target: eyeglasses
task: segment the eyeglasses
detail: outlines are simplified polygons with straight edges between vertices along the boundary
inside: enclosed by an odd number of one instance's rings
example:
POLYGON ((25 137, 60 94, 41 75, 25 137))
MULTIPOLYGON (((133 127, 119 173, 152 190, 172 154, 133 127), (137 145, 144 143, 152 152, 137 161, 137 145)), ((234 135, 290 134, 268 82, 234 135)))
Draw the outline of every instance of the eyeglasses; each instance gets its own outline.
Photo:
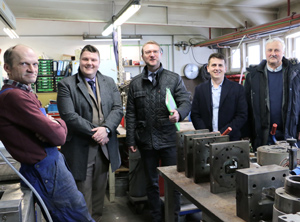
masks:
POLYGON ((160 51, 156 50, 152 51, 145 51, 144 54, 146 55, 150 55, 152 53, 157 55, 157 53, 158 55, 160 51))

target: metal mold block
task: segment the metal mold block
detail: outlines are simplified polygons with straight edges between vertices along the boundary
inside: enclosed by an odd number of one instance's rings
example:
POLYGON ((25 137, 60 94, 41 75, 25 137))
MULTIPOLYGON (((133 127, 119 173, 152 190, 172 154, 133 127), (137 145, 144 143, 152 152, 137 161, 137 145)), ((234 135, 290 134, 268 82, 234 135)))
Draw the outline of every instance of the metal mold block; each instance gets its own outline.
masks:
POLYGON ((300 176, 296 175, 298 176, 293 175, 293 176, 286 177, 285 184, 285 190, 288 194, 293 195, 300 198, 300 176))
POLYGON ((269 221, 272 219, 273 205, 274 203, 275 189, 284 185, 285 177, 289 175, 289 169, 284 167, 279 166, 274 164, 275 165, 268 165, 260 167, 253 167, 245 169, 241 169, 236 171, 236 204, 237 216, 243 219, 248 222, 259 221, 263 220, 269 221))
POLYGON ((217 136, 219 136, 222 135, 218 132, 210 132, 208 133, 192 134, 188 134, 184 135, 184 148, 185 166, 185 176, 189 178, 193 176, 193 138, 199 138, 217 136))
POLYGON ((22 222, 21 202, 21 200, 20 199, 18 200, 0 201, 0 217, 2 220, 0 221, 7 221, 22 222))
POLYGON ((180 131, 176 132, 176 141, 177 159, 177 170, 178 172, 182 172, 185 171, 185 164, 184 147, 184 135, 187 134, 196 134, 209 132, 209 130, 207 129, 204 129, 200 130, 192 130, 180 131))
POLYGON ((298 176, 288 176, 290 177, 286 177, 284 185, 284 187, 279 187, 275 192, 275 198, 274 207, 277 211, 282 212, 285 214, 294 214, 298 212, 300 212, 300 185, 299 180, 300 182, 300 177, 298 176))
POLYGON ((290 214, 282 215, 278 217, 278 222, 293 222, 300 221, 300 212, 296 214, 290 214))
POLYGON ((249 153, 250 155, 249 146, 249 141, 244 140, 242 141, 237 141, 218 143, 214 143, 210 144, 210 189, 212 193, 220 193, 235 190, 236 186, 236 177, 235 173, 237 169, 249 168, 250 165, 249 160, 249 153))
POLYGON ((275 194, 274 208, 278 211, 283 213, 286 214, 293 214, 300 211, 300 202, 299 197, 294 196, 286 193, 284 187, 280 187, 276 189, 275 194))
POLYGON ((261 146, 257 148, 257 163, 262 166, 267 165, 275 164, 280 165, 280 162, 285 159, 289 155, 287 151, 287 149, 289 146, 289 144, 285 142, 286 143, 281 143, 277 145, 271 145, 261 146))
MULTIPOLYGON (((19 178, 15 171, 13 171, 9 165, 1 158, 0 159, 0 181, 18 180, 19 180, 19 178)), ((0 150, 3 154, 16 169, 19 170, 20 166, 20 163, 11 157, 11 156, 5 148, 2 142, 0 140, 0 150)))
POLYGON ((194 168, 193 174, 194 182, 196 183, 205 182, 209 181, 210 173, 210 151, 209 144, 217 142, 225 142, 229 141, 229 137, 230 136, 226 135, 224 136, 220 136, 201 138, 193 138, 193 165, 194 163, 193 170, 194 168))

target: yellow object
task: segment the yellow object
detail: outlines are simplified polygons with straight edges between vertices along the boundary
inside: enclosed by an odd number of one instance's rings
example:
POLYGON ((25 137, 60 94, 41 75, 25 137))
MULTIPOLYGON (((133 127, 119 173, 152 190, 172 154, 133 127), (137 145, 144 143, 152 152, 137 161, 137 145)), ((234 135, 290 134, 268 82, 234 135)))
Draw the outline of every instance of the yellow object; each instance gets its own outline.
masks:
POLYGON ((47 92, 43 93, 36 93, 38 97, 38 98, 41 102, 42 103, 42 107, 44 107, 49 104, 50 100, 56 100, 57 98, 57 93, 55 92, 50 92, 46 93, 47 92))

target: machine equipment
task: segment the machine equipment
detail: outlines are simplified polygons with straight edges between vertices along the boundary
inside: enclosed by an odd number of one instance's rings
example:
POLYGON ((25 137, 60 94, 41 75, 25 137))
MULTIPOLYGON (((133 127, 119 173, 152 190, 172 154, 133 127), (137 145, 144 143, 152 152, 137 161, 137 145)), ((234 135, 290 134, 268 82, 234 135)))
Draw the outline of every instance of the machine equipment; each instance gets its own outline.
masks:
POLYGON ((254 167, 242 169, 236 171, 236 206, 237 216, 238 216, 248 222, 259 221, 268 221, 272 220, 272 210, 274 201, 274 197, 275 189, 283 186, 285 179, 289 174, 288 168, 279 166, 274 164, 275 165, 268 165, 260 167, 254 167))
POLYGON ((249 158, 249 141, 243 140, 239 141, 236 141, 213 143, 210 144, 210 166, 211 164, 210 171, 210 189, 212 193, 218 193, 231 191, 236 189, 236 170, 250 167, 249 158))
POLYGON ((194 168, 193 174, 194 182, 196 183, 209 181, 210 175, 210 144, 218 142, 228 142, 229 140, 229 136, 227 135, 225 136, 206 137, 202 138, 193 138, 193 164, 194 164, 193 168, 194 168))
POLYGON ((188 134, 185 134, 184 137, 184 148, 185 166, 185 176, 189 178, 193 176, 193 147, 194 143, 193 142, 193 138, 200 138, 216 136, 220 136, 220 132, 209 132, 207 133, 188 134))
POLYGON ((176 140, 177 158, 177 170, 178 172, 182 172, 185 171, 185 162, 184 145, 184 135, 189 134, 195 134, 204 133, 208 133, 209 131, 208 129, 204 129, 202 130, 193 130, 177 131, 176 134, 176 140))
POLYGON ((7 221, 20 222, 41 222, 41 211, 39 207, 35 204, 33 192, 28 188, 20 188, 20 179, 16 172, 1 158, 5 158, 9 160, 10 164, 16 169, 20 169, 20 163, 14 160, 6 150, 0 141, 0 156, 1 154, 0 163, 1 164, 0 171, 0 181, 1 185, 0 190, 0 217, 3 222, 7 221))

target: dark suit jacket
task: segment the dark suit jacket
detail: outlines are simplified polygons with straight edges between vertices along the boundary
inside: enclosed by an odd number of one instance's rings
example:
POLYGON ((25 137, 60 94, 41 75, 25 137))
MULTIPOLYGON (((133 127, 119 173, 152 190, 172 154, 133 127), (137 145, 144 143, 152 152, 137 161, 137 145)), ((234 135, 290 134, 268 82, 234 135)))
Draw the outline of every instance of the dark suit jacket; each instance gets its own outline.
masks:
MULTIPOLYGON (((68 129, 67 139, 61 150, 65 156, 75 180, 85 180, 87 167, 89 144, 91 142, 93 133, 91 129, 99 126, 91 124, 93 116, 92 111, 92 101, 83 78, 79 73, 61 80, 58 84, 58 88, 57 103, 59 112, 62 119, 66 122, 68 129)), ((121 164, 116 130, 122 118, 123 114, 122 105, 119 91, 113 79, 98 72, 97 73, 97 78, 100 89, 102 111, 105 119, 102 126, 109 128, 111 132, 109 138, 109 142, 107 145, 111 166, 113 171, 119 168, 120 164, 121 164)))
MULTIPOLYGON (((225 77, 222 85, 220 103, 219 107, 218 126, 219 131, 222 133, 229 127, 233 128, 229 135, 231 140, 239 140, 241 136, 241 129, 247 120, 247 103, 245 98, 244 87, 237 83, 229 80, 225 77)), ((202 83, 196 87, 193 100, 191 114, 191 118, 195 129, 208 129, 212 132, 212 101, 211 80, 209 80, 203 83, 202 83)))

